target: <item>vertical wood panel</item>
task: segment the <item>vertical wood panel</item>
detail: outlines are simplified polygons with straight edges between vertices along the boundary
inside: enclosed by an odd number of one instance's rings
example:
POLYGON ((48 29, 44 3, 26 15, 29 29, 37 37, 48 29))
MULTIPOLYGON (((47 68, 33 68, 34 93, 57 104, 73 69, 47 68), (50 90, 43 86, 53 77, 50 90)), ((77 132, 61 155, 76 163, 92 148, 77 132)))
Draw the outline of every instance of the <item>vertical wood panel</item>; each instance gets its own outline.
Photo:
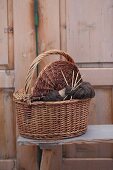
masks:
POLYGON ((60 3, 59 6, 59 11, 60 9, 59 13, 60 17, 59 15, 60 19, 59 17, 60 25, 60 45, 62 50, 66 51, 67 49, 67 44, 66 29, 67 25, 66 24, 66 0, 62 0, 58 3, 60 3))
POLYGON ((16 154, 16 148, 15 133, 16 129, 15 124, 15 118, 13 110, 13 103, 12 98, 13 88, 12 90, 10 89, 0 89, 0 158, 2 159, 15 158, 16 154))
MULTIPOLYGON (((113 42, 112 38, 113 30, 113 0, 94 0, 96 1, 88 0, 85 1, 81 0, 69 0, 71 1, 66 0, 66 13, 64 18, 66 18, 66 31, 61 28, 61 34, 64 40, 65 31, 66 33, 65 42, 65 48, 67 45, 67 50, 75 60, 76 62, 81 63, 82 67, 90 67, 89 69, 83 68, 83 70, 87 70, 82 74, 86 73, 87 81, 91 82, 95 85, 96 97, 92 100, 91 105, 89 119, 89 124, 108 124, 113 122, 113 111, 112 88, 112 74, 107 74, 107 67, 112 67, 108 64, 113 61, 112 52, 113 42), (105 73, 101 68, 97 68, 97 73, 93 67, 96 66, 98 67, 97 62, 101 63, 108 62, 105 69, 105 73)), ((73 145, 67 146, 66 144, 63 148, 63 156, 67 158, 80 158, 78 157, 84 158, 78 166, 79 160, 74 159, 75 163, 74 166, 71 166, 71 162, 65 166, 65 169, 71 168, 76 169, 89 169, 93 168, 90 163, 88 168, 86 163, 82 168, 82 162, 85 162, 85 158, 87 158, 87 161, 91 159, 88 158, 100 158, 103 157, 108 158, 113 156, 113 144, 85 145, 73 145)), ((95 169, 100 167, 99 163, 95 169)), ((109 71, 112 72, 112 68, 109 68, 109 71)), ((103 160, 107 163, 107 159, 103 160)), ((110 165, 110 170, 113 167, 110 165)), ((101 67, 103 65, 99 65, 101 67)), ((98 161, 98 159, 94 162, 98 161)))
MULTIPOLYGON (((60 49, 60 19, 59 17, 60 9, 59 9, 61 1, 57 0, 38 0, 39 6, 38 10, 39 12, 39 20, 38 37, 38 45, 39 53, 40 53, 47 50, 54 49, 60 49)), ((54 161, 52 165, 52 169, 58 170, 62 170, 62 149, 61 147, 57 147, 54 152, 54 161)), ((58 57, 60 56, 56 56, 52 55, 54 56, 48 57, 41 62, 39 67, 39 71, 40 70, 46 65, 51 62, 55 61, 60 58, 58 57)))
MULTIPOLYGON (((110 87, 104 88, 100 87, 102 88, 97 87, 99 88, 95 88, 96 95, 94 99, 92 101, 90 106, 89 123, 90 124, 108 124, 112 123, 112 88, 110 87), (100 102, 101 100, 101 104, 100 102)), ((93 157, 97 158, 104 157, 112 157, 113 155, 112 148, 112 144, 104 144, 94 145, 96 144, 90 145, 77 145, 73 144, 69 146, 64 146, 64 157, 69 158, 67 157, 71 158, 74 157, 79 158, 79 157, 83 158, 84 157, 88 158, 93 157)))
POLYGON ((0 24, 1 22, 0 27, 0 65, 5 64, 3 65, 8 64, 8 35, 9 34, 5 33, 5 29, 7 29, 7 0, 1 0, 0 3, 0 24))
POLYGON ((76 144, 71 144, 73 145, 66 147, 68 146, 64 146, 63 152, 64 151, 63 157, 66 158, 111 158, 113 157, 112 144, 97 144, 99 145, 91 144, 83 144, 85 145, 78 144, 74 145, 76 144))
POLYGON ((13 32, 8 34, 8 69, 14 69, 14 36, 12 35, 14 35, 13 20, 13 0, 9 0, 7 1, 8 3, 8 9, 7 7, 8 13, 8 17, 7 15, 8 19, 8 27, 9 27, 13 28, 13 32))
POLYGON ((14 70, 0 70, 0 88, 14 88, 14 83, 15 79, 14 70))
POLYGON ((62 146, 57 146, 54 151, 53 156, 52 166, 51 169, 54 170, 62 170, 62 146))
POLYGON ((96 1, 88 0, 85 1, 81 0, 66 0, 66 10, 67 34, 67 49, 70 54, 78 61, 76 62, 88 62, 86 63, 93 62, 113 62, 113 52, 112 54, 113 44, 112 36, 113 32, 113 1, 111 0, 94 0, 96 1))
MULTIPOLYGON (((24 83, 27 71, 28 71, 29 66, 36 55, 35 35, 34 20, 34 0, 30 0, 26 1, 21 0, 19 1, 13 1, 14 13, 14 38, 15 62, 15 76, 16 74, 15 83, 15 88, 18 89, 24 87, 24 83)), ((22 169, 29 170, 36 170, 37 168, 36 151, 37 153, 36 147, 20 146, 17 143, 17 165, 19 169, 20 170, 24 170, 22 169)))
POLYGON ((92 100, 90 110, 89 120, 89 124, 108 124, 112 123, 112 87, 102 88, 102 87, 100 88, 95 88, 95 91, 96 95, 94 99, 92 100))
POLYGON ((0 13, 4 13, 0 15, 2 17, 0 29, 0 67, 1 71, 3 69, 13 69, 14 67, 14 44, 13 40, 14 42, 13 33, 14 32, 13 25, 13 0, 10 0, 4 1, 5 5, 3 5, 3 4, 2 0, 0 2, 1 6, 0 13), (7 32, 8 27, 9 28, 13 30, 11 32, 7 32), (7 42, 4 42, 4 39, 7 39, 7 42), (5 12, 3 7, 2 9, 2 7, 6 6, 5 7, 6 11, 5 9, 5 12), (6 25, 2 25, 5 23, 6 23, 6 25), (4 51, 4 55, 3 57, 3 53, 4 51))
MULTIPOLYGON (((40 0, 38 1, 39 5, 39 9, 38 7, 39 15, 39 20, 38 37, 38 43, 39 53, 40 53, 47 50, 54 49, 60 49, 60 35, 59 14, 59 0, 53 0, 40 0)), ((40 65, 39 69, 43 68, 48 63, 52 62, 57 59, 60 58, 53 55, 52 57, 48 57, 43 60, 40 64, 40 65)))
POLYGON ((76 159, 78 160, 74 159, 64 159, 63 162, 63 170, 104 170, 109 169, 107 170, 112 170, 113 166, 113 163, 112 158, 106 159, 103 158, 99 159, 95 159, 93 158, 89 159, 85 158, 87 159, 76 159))
POLYGON ((0 160, 0 170, 17 170, 16 167, 16 160, 14 159, 10 159, 8 160, 0 160))

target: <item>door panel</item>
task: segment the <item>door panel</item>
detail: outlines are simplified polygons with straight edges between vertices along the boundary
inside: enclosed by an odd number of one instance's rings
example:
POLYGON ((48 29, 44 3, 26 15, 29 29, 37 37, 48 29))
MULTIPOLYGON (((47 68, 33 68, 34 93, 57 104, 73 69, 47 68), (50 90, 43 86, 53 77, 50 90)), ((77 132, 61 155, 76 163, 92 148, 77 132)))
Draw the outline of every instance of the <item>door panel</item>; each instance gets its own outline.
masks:
POLYGON ((13 32, 8 30, 9 27, 12 28, 12 23, 13 13, 12 8, 13 10, 13 1, 11 0, 0 0, 0 169, 3 170, 10 170, 14 168, 16 168, 16 126, 14 110, 13 103, 14 82, 15 78, 14 73, 13 67, 14 69, 13 52, 13 32))
POLYGON ((0 65, 4 65, 8 64, 8 38, 7 29, 8 25, 7 20, 7 0, 1 0, 0 3, 0 23, 1 21, 0 28, 0 65))
MULTIPOLYGON (((39 0, 39 39, 39 51, 48 50, 52 48, 60 48, 68 52, 74 59, 80 69, 81 74, 84 75, 83 79, 90 82, 94 86, 96 94, 95 98, 92 100, 90 110, 89 120, 89 124, 109 124, 113 123, 113 86, 113 50, 113 37, 112 39, 113 31, 113 0, 94 0, 96 1, 88 0, 65 0, 52 2, 45 0, 39 0), (55 17, 51 19, 53 13, 55 17), (51 26, 53 24, 55 28, 51 26)), ((81 170, 85 169, 87 170, 94 169, 92 170, 102 169, 102 170, 106 169, 112 170, 113 165, 112 161, 113 151, 113 144, 85 145, 73 145, 75 144, 68 146, 67 145, 63 146, 63 169, 67 170, 69 169, 74 170, 76 169, 81 170)), ((46 65, 50 60, 48 61, 46 60, 46 65)), ((45 63, 42 63, 44 67, 45 63)), ((59 156, 61 159, 61 154, 59 156)))
POLYGON ((67 33, 67 49, 68 51, 73 57, 76 56, 76 61, 81 63, 85 62, 89 63, 94 62, 113 62, 113 51, 112 53, 113 46, 113 42, 112 38, 113 32, 113 1, 111 0, 97 0, 93 1, 89 0, 83 1, 85 0, 67 0, 66 3, 66 13, 67 33))
POLYGON ((16 156, 16 144, 15 139, 16 129, 15 122, 15 118, 13 110, 13 106, 12 95, 14 91, 14 89, 10 89, 6 88, 8 89, 0 89, 0 159, 4 159, 15 158, 16 156))
MULTIPOLYGON (((65 42, 60 41, 67 45, 62 45, 74 59, 78 65, 80 71, 83 76, 83 80, 90 82, 94 86, 96 95, 94 99, 91 102, 89 120, 89 124, 109 124, 113 123, 113 94, 112 90, 113 80, 113 71, 112 66, 113 58, 112 54, 113 44, 112 34, 113 34, 113 0, 94 0, 96 1, 89 0, 83 1, 85 0, 69 0, 71 1, 66 0, 62 7, 65 6, 65 16, 61 22, 61 26, 65 22, 66 28, 62 29, 61 35, 61 39, 64 39, 65 34, 65 42)), ((105 158, 106 163, 107 165, 107 160, 113 157, 113 144, 102 144, 94 145, 96 144, 88 145, 76 145, 74 144, 69 146, 65 145, 63 148, 64 164, 65 170, 68 170, 68 164, 73 170, 75 165, 75 167, 80 170, 87 169, 102 169, 101 164, 102 163, 98 164, 101 158, 105 158), (96 164, 97 161, 97 165, 92 167, 93 160, 96 164), (81 165, 83 161, 84 167, 81 165), (96 159, 90 159, 94 157, 96 159)), ((110 164, 109 169, 110 170, 112 169, 112 164, 110 164)), ((61 7, 59 8, 63 11, 61 7)))
POLYGON ((95 158, 86 159, 88 158, 84 159, 80 158, 78 159, 63 159, 63 169, 66 170, 76 170, 74 169, 79 170, 112 170, 113 164, 112 158, 104 159, 105 158, 96 159, 98 158, 94 159, 95 158))
POLYGON ((97 88, 96 86, 95 91, 96 94, 94 99, 92 99, 90 108, 89 123, 90 124, 111 124, 113 122, 112 117, 112 101, 113 103, 112 99, 113 101, 112 96, 112 88, 110 87, 106 87, 102 88, 102 87, 97 88))
MULTIPOLYGON (((24 88, 25 79, 27 74, 27 72, 31 63, 36 56, 35 32, 34 15, 34 0, 29 0, 25 1, 21 0, 14 0, 13 3, 13 10, 14 20, 13 18, 14 24, 14 47, 15 57, 14 61, 15 71, 15 90, 17 90, 23 88, 24 88)), ((17 164, 17 169, 20 170, 38 170, 38 167, 37 162, 38 164, 37 157, 37 147, 35 146, 20 146, 17 142, 16 148, 17 154, 16 152, 17 164)), ((18 133, 17 131, 17 135, 18 137, 18 133)))

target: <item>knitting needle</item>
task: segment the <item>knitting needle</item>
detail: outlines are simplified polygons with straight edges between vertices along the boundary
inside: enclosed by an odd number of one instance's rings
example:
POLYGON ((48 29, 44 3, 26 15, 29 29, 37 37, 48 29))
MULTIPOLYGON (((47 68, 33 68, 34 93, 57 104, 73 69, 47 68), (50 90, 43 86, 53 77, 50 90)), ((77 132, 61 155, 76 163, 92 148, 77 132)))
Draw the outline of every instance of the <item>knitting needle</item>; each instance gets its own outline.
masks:
POLYGON ((73 86, 74 84, 74 71, 73 69, 72 78, 72 87, 75 87, 73 86))
POLYGON ((68 87, 68 85, 69 85, 64 74, 62 70, 61 71, 61 72, 65 81, 68 87))

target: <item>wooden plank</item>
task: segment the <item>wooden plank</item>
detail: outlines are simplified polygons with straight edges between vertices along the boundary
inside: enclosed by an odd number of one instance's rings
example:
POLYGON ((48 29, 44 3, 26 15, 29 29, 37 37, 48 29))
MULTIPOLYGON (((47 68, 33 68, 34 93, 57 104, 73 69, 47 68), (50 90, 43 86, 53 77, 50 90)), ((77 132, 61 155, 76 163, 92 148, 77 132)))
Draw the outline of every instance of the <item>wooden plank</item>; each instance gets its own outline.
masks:
MULTIPOLYGON (((112 122, 112 102, 111 104, 112 96, 112 88, 104 87, 97 87, 95 90, 96 95, 94 99, 91 101, 90 108, 90 112, 88 118, 89 119, 88 124, 94 125, 95 124, 111 124, 112 122), (100 103, 101 100, 101 105, 100 103)), ((90 144, 78 145, 80 144, 76 145, 77 144, 67 145, 63 146, 63 152, 64 157, 100 157, 112 157, 112 144, 108 144, 103 143, 105 144, 88 145, 90 144)))
MULTIPOLYGON (((39 19, 38 36, 38 45, 39 53, 40 53, 47 50, 54 49, 60 49, 60 33, 59 16, 59 1, 57 0, 49 0, 49 3, 48 0, 39 0, 38 3, 39 9, 38 7, 39 15, 39 19), (53 16, 54 13, 54 18, 53 16)), ((47 64, 57 60, 58 58, 59 60, 59 56, 53 55, 52 56, 52 57, 43 58, 45 59, 40 63, 39 70, 40 70, 47 64)))
POLYGON ((60 21, 60 48, 65 51, 66 51, 67 47, 67 43, 66 40, 67 42, 66 31, 66 0, 59 1, 60 4, 59 5, 59 15, 60 19, 59 17, 60 21))
POLYGON ((101 62, 113 62, 113 54, 112 50, 113 42, 112 38, 113 22, 113 9, 112 11, 113 1, 111 0, 96 0, 92 2, 91 0, 81 1, 83 0, 69 0, 71 1, 66 0, 66 13, 67 33, 67 51, 74 57, 76 62, 82 63, 101 62))
POLYGON ((73 138, 58 140, 36 140, 28 139, 21 137, 18 138, 18 143, 24 145, 39 145, 44 144, 48 146, 49 147, 51 145, 59 145, 68 144, 77 143, 81 144, 94 143, 113 143, 113 125, 89 125, 88 128, 87 132, 81 136, 73 138))
MULTIPOLYGON (((88 81, 95 86, 96 95, 94 99, 92 100, 90 109, 89 122, 91 124, 105 124, 113 122, 112 109, 112 87, 113 83, 112 78, 112 65, 111 61, 113 60, 112 55, 112 46, 113 42, 111 38, 113 23, 112 17, 113 15, 112 7, 113 1, 111 0, 106 1, 106 0, 95 1, 87 0, 84 2, 81 0, 69 0, 71 1, 66 0, 66 38, 65 42, 67 46, 67 50, 71 56, 75 59, 76 62, 80 63, 79 66, 84 67, 89 67, 87 68, 80 68, 81 73, 84 75, 83 80, 88 81), (99 68, 101 67, 106 67, 103 69, 99 68), (107 20, 108 16, 109 14, 109 19, 107 20), (108 26, 106 24, 109 22, 108 26)), ((112 150, 113 144, 97 144, 93 145, 85 144, 84 145, 74 144, 66 146, 67 145, 63 146, 63 155, 67 157, 112 157, 112 150)))
POLYGON ((16 160, 14 159, 9 159, 5 160, 0 160, 0 169, 3 170, 17 170, 16 167, 16 160))
POLYGON ((91 144, 87 143, 89 144, 80 144, 64 145, 63 148, 63 157, 66 158, 112 158, 112 147, 113 145, 110 143, 99 143, 95 144, 94 142, 94 144, 90 143, 91 144))
POLYGON ((0 70, 0 88, 14 88, 14 84, 15 78, 14 71, 10 70, 0 70))
POLYGON ((0 65, 4 65, 8 64, 8 35, 9 34, 5 33, 5 29, 7 29, 7 0, 1 0, 0 3, 0 20, 1 24, 0 29, 0 65))
POLYGON ((109 86, 111 85, 112 87, 113 83, 113 69, 111 68, 80 68, 80 71, 83 76, 84 74, 83 80, 85 81, 89 81, 92 85, 99 86, 109 86))
MULTIPOLYGON (((61 1, 55 0, 49 0, 49 3, 48 0, 38 0, 39 9, 38 7, 39 15, 39 19, 38 36, 38 45, 39 53, 40 53, 47 50, 54 49, 58 49, 62 48, 63 50, 63 44, 61 48, 60 30, 60 19, 61 15, 60 14, 60 10, 61 6, 60 5, 61 1)), ((62 158, 62 147, 57 147, 54 151, 54 158, 52 166, 52 169, 58 170, 62 170, 62 162, 61 164, 62 158)), ((59 56, 52 55, 51 57, 48 57, 41 62, 39 68, 38 66, 39 72, 47 64, 57 60, 58 58, 59 60, 59 56)), ((63 11, 65 10, 63 5, 63 11)), ((65 40, 65 36, 64 34, 64 38, 65 40)), ((62 13, 63 15, 63 12, 62 13)), ((62 27, 63 29, 63 26, 62 27)), ((64 45, 65 47, 65 44, 64 45)))
MULTIPOLYGON (((5 53, 7 53, 7 55, 5 55, 4 59, 1 60, 7 60, 6 64, 4 61, 2 64, 0 62, 0 69, 13 69, 14 67, 14 43, 13 30, 14 32, 13 25, 13 0, 7 0, 7 5, 4 6, 7 8, 7 12, 4 13, 7 15, 5 19, 3 20, 6 20, 7 24, 8 25, 4 27, 7 28, 12 28, 12 32, 9 32, 8 34, 7 30, 4 34, 5 35, 4 37, 8 36, 7 37, 8 41, 6 42, 8 43, 2 46, 0 47, 3 48, 6 46, 6 45, 9 46, 8 47, 7 51, 8 50, 7 52, 5 48, 5 53), (8 16, 7 14, 8 12, 8 16)), ((2 31, 4 31, 4 28, 2 28, 2 31)), ((1 57, 3 57, 2 55, 1 57)))
POLYGON ((61 145, 55 146, 57 145, 48 145, 50 146, 43 144, 41 144, 40 147, 41 149, 46 150, 51 150, 52 154, 51 152, 52 156, 52 158, 50 168, 53 169, 58 170, 62 170, 62 146, 61 145))
MULTIPOLYGON (((111 104, 112 96, 112 88, 110 87, 97 87, 95 90, 96 95, 94 99, 91 102, 90 108, 90 112, 88 117, 89 121, 88 124, 94 125, 95 124, 111 124, 112 122, 112 102, 111 104), (100 103, 101 100, 101 105, 100 103)), ((90 157, 112 157, 112 144, 105 143, 103 144, 98 144, 88 145, 90 144, 78 145, 80 144, 76 145, 77 144, 67 145, 63 146, 63 152, 64 157, 68 158, 77 157, 83 157, 81 158, 90 157)))
POLYGON ((13 32, 11 33, 8 34, 8 64, 7 68, 10 69, 14 69, 14 34, 12 33, 14 33, 13 22, 13 0, 9 0, 7 1, 8 3, 8 9, 7 7, 8 13, 8 17, 7 15, 8 19, 8 27, 13 28, 13 32))
MULTIPOLYGON (((35 37, 34 18, 34 2, 33 0, 25 1, 19 0, 21 1, 13 1, 14 27, 14 38, 15 44, 14 48, 15 54, 15 73, 16 77, 15 82, 15 89, 19 89, 24 87, 24 83, 27 72, 30 65, 33 60, 36 56, 36 50, 35 37)), ((26 146, 22 147, 17 144, 17 168, 20 169, 32 170, 36 170, 38 169, 37 164, 37 157, 36 159, 37 152, 37 148, 32 146, 26 146)))
POLYGON ((13 106, 12 95, 14 90, 12 89, 0 89, 0 159, 2 159, 15 158, 16 156, 16 146, 15 139, 16 141, 15 133, 16 129, 15 124, 15 116, 13 110, 13 106))
POLYGON ((62 150, 61 146, 57 146, 57 147, 50 149, 43 149, 43 151, 41 165, 40 169, 43 170, 53 170, 51 169, 58 170, 62 170, 62 150))
POLYGON ((64 158, 63 161, 63 169, 61 170, 85 170, 83 169, 92 170, 107 170, 105 169, 109 170, 112 170, 113 168, 113 159, 111 158, 76 158, 78 159, 72 158, 64 158))
POLYGON ((51 169, 54 170, 62 170, 62 146, 56 146, 53 153, 53 157, 51 169))
POLYGON ((94 98, 92 100, 90 106, 90 112, 88 118, 89 119, 88 123, 92 125, 95 124, 112 124, 112 102, 111 104, 112 96, 112 87, 106 87, 102 86, 104 87, 99 87, 95 88, 95 94, 96 94, 94 98), (100 102, 101 100, 101 104, 100 102))
POLYGON ((34 18, 34 2, 31 0, 27 1, 14 1, 14 29, 15 45, 14 49, 15 53, 15 73, 16 77, 15 84, 15 88, 18 89, 24 87, 24 83, 28 69, 33 60, 36 56, 36 52, 35 37, 34 18), (21 8, 21 13, 20 11, 21 8), (21 24, 21 28, 20 26, 21 24))
POLYGON ((51 150, 43 149, 42 157, 40 170, 51 170, 52 159, 53 155, 53 150, 51 150))

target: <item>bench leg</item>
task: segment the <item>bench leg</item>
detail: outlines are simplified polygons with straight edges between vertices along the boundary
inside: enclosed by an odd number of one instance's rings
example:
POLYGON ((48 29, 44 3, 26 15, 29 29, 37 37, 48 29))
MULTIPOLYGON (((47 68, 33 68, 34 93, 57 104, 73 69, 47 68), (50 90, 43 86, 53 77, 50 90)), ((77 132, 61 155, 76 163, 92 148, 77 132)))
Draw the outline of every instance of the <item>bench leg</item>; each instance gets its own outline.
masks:
POLYGON ((40 169, 41 170, 52 170, 50 169, 51 167, 52 160, 53 154, 53 150, 51 149, 43 149, 42 156, 41 164, 40 169))

